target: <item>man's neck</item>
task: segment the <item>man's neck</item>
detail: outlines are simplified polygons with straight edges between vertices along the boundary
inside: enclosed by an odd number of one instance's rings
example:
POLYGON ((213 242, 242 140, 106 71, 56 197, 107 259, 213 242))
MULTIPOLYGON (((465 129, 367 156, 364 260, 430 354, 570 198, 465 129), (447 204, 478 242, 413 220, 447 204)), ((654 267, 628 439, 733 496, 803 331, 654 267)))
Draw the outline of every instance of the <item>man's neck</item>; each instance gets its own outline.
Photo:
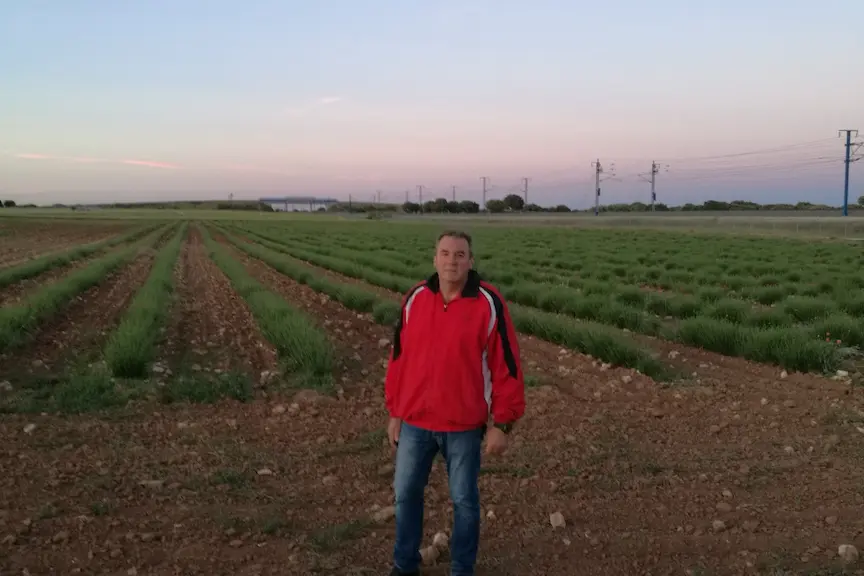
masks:
POLYGON ((468 280, 455 284, 440 282, 440 289, 443 300, 447 303, 459 297, 461 294, 467 281, 468 280))

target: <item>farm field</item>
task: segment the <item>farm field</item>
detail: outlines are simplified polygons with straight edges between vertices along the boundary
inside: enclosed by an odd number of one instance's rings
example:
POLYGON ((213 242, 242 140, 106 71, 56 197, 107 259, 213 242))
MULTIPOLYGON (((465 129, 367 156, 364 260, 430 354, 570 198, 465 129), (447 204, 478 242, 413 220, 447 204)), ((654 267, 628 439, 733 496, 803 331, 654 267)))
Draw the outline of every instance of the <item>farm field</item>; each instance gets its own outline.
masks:
MULTIPOLYGON (((386 574, 392 550, 392 457, 385 441, 382 379, 401 293, 432 272, 432 249, 441 225, 292 218, 190 220, 170 219, 0 219, 4 259, 0 263, 0 492, 0 574, 386 574)), ((479 574, 857 574, 864 565, 837 554, 842 544, 864 551, 864 404, 860 376, 864 338, 864 276, 860 248, 848 243, 648 231, 467 225, 474 236, 477 269, 509 300, 526 372, 528 409, 507 454, 484 462, 481 480, 482 529, 479 574), (562 512, 567 527, 553 530, 548 515, 562 512)), ((427 492, 426 537, 451 529, 446 473, 437 462, 427 492)), ((427 573, 446 575, 446 553, 427 573)))

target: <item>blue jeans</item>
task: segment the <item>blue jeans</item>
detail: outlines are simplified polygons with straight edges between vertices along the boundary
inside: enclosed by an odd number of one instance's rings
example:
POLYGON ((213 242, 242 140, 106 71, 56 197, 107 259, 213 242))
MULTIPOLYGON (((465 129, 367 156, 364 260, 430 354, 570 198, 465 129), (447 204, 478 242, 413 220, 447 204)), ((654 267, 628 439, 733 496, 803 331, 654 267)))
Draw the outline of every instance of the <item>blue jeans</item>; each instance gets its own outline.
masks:
POLYGON ((480 469, 481 445, 485 430, 481 428, 463 432, 432 432, 402 422, 396 456, 395 483, 396 517, 396 540, 394 548, 394 565, 400 572, 409 573, 418 571, 421 560, 419 552, 423 532, 424 494, 435 455, 440 450, 445 460, 448 474, 450 495, 454 505, 454 523, 451 539, 451 576, 473 576, 479 541, 480 515, 478 478, 480 469))

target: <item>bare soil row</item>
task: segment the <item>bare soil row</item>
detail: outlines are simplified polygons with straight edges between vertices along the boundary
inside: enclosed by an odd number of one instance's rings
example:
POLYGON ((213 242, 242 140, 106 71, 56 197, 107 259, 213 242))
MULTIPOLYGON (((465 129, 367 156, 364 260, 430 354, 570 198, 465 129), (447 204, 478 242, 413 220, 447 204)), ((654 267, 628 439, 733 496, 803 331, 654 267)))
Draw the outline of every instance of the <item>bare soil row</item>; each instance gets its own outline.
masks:
POLYGON ((73 246, 101 241, 115 236, 123 232, 125 227, 107 224, 86 226, 81 225, 73 226, 53 225, 49 228, 31 225, 22 230, 17 230, 13 233, 1 236, 3 248, 0 258, 0 268, 13 266, 34 258, 40 257, 52 253, 67 250, 73 246))
POLYGON ((272 345, 263 338, 252 314, 242 299, 233 289, 230 282, 209 257, 198 227, 189 228, 189 237, 183 248, 175 270, 175 299, 169 324, 166 329, 159 356, 176 371, 240 371, 259 376, 265 372, 273 372, 278 369, 276 352, 272 345))

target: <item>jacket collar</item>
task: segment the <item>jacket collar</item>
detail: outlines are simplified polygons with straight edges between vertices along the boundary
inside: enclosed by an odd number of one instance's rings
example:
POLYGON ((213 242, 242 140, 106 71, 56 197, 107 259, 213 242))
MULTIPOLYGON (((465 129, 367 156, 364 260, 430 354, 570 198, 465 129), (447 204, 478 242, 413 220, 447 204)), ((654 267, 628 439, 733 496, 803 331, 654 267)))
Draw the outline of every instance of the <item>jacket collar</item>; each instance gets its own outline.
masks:
MULTIPOLYGON (((466 283, 461 293, 461 297, 470 297, 475 298, 479 296, 480 285, 481 279, 479 273, 472 269, 469 271, 466 283)), ((426 280, 426 287, 436 294, 440 291, 440 281, 437 272, 426 280)))

